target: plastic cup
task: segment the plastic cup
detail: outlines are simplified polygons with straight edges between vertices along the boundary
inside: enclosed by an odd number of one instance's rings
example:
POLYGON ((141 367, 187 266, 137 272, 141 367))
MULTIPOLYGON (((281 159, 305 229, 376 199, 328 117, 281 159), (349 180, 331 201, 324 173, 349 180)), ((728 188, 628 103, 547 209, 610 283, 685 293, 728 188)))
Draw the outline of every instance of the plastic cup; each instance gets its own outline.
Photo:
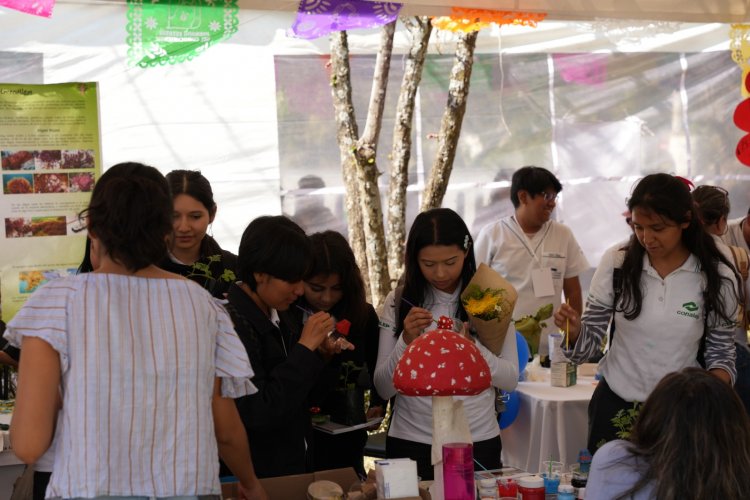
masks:
POLYGON ((516 482, 511 478, 505 478, 501 477, 497 479, 498 493, 500 497, 511 497, 515 498, 518 494, 518 486, 516 482))
POLYGON ((562 463, 557 461, 545 461, 542 463, 543 467, 540 474, 544 480, 545 492, 547 494, 556 494, 561 481, 562 474, 564 468, 562 463))
POLYGON ((561 476, 564 469, 563 464, 557 461, 542 461, 542 468, 539 473, 547 474, 549 476, 557 476, 557 477, 561 476))
POLYGON ((547 473, 543 473, 542 476, 544 482, 545 494, 557 494, 561 479, 560 475, 556 475, 548 476, 547 473))

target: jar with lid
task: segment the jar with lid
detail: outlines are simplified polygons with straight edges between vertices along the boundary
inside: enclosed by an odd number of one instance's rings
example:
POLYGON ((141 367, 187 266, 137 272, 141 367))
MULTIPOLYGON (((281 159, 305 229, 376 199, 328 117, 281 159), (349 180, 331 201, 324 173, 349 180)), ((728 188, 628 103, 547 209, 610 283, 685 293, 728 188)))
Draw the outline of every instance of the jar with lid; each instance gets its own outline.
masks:
POLYGON ((574 489, 573 485, 567 484, 563 484, 559 486, 557 494, 557 500, 575 500, 574 489))
POLYGON ((526 476, 522 477, 517 480, 518 486, 519 500, 545 500, 545 494, 544 481, 542 477, 534 475, 530 476, 526 476))
POLYGON ((498 490, 496 480, 493 478, 484 478, 477 481, 478 491, 478 498, 481 500, 498 500, 498 490))
POLYGON ((586 487, 588 475, 578 472, 573 474, 571 480, 571 484, 575 489, 576 493, 580 488, 581 489, 586 487))

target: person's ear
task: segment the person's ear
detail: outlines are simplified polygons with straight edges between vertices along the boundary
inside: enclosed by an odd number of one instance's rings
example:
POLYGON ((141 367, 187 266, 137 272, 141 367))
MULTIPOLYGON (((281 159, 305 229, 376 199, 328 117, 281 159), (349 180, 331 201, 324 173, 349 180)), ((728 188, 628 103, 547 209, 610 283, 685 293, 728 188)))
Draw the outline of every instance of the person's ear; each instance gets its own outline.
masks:
POLYGON ((684 222, 680 224, 680 228, 684 230, 685 229, 689 227, 693 219, 691 210, 688 210, 685 215, 685 222, 684 222))
POLYGON ((528 203, 530 199, 530 193, 526 190, 519 190, 518 193, 518 198, 521 205, 524 205, 528 203))
POLYGON ((268 281, 269 274, 265 273, 261 273, 255 272, 253 274, 255 281, 257 285, 264 284, 268 281))

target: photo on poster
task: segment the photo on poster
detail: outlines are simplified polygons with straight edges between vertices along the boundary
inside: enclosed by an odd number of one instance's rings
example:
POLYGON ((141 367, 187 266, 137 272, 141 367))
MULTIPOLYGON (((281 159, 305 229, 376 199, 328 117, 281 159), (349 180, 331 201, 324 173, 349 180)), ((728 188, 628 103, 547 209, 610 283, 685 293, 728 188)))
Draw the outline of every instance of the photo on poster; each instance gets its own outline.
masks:
POLYGON ((69 192, 90 192, 93 190, 95 182, 95 175, 90 172, 82 172, 80 173, 73 173, 69 174, 69 192))
POLYGON ((35 167, 35 161, 36 151, 21 150, 17 151, 8 150, 0 151, 0 157, 3 171, 22 170, 33 170, 35 167))
POLYGON ((62 160, 62 150, 41 150, 36 153, 35 158, 35 168, 38 170, 53 170, 61 168, 62 160))
POLYGON ((66 216, 42 216, 40 217, 29 217, 5 218, 5 234, 6 238, 18 238, 48 236, 64 236, 68 234, 68 225, 66 216))
POLYGON ((34 193, 66 193, 70 192, 69 185, 69 179, 68 174, 60 173, 51 173, 47 174, 34 174, 34 193))
POLYGON ((42 285, 55 279, 76 274, 77 270, 76 268, 67 268, 63 269, 40 269, 28 270, 19 272, 19 287, 18 292, 21 294, 28 294, 32 293, 42 285))
POLYGON ((19 194, 30 194, 34 192, 34 181, 33 174, 9 174, 7 175, 3 175, 3 193, 8 195, 19 194))
POLYGON ((95 164, 95 154, 93 150, 87 149, 78 149, 74 150, 62 150, 62 168, 67 169, 87 169, 94 168, 95 164))

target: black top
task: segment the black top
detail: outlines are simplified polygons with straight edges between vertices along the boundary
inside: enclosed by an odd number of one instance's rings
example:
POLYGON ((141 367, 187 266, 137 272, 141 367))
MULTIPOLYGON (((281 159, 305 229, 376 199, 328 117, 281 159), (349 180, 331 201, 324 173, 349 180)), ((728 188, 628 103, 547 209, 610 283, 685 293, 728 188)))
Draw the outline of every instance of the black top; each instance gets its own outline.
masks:
POLYGON ((260 392, 236 399, 236 403, 249 440, 255 471, 259 478, 302 473, 306 472, 306 459, 305 438, 311 428, 308 397, 324 365, 323 358, 298 342, 300 331, 283 318, 277 328, 246 293, 236 284, 232 284, 229 289, 227 307, 238 334, 248 354, 254 374, 252 381, 260 392))
MULTIPOLYGON (((368 304, 364 318, 352 318, 337 316, 337 320, 346 319, 351 321, 351 326, 347 340, 355 346, 355 350, 347 350, 333 356, 325 366, 310 395, 310 407, 319 407, 321 415, 328 415, 333 422, 345 425, 357 425, 365 422, 365 390, 370 388, 370 407, 385 404, 373 388, 372 377, 375 367, 379 334, 378 316, 372 306, 368 304)), ((367 441, 367 431, 362 429, 336 435, 329 435, 321 431, 314 432, 308 445, 313 451, 313 466, 315 470, 322 470, 346 467, 353 467, 363 478, 366 474, 363 462, 364 448, 367 441)), ((291 307, 284 315, 301 327, 303 314, 299 308, 291 307)), ((302 296, 299 304, 306 309, 312 309, 302 296)))
POLYGON ((20 349, 13 346, 2 336, 6 328, 6 324, 0 319, 0 350, 4 351, 5 353, 15 361, 18 362, 20 361, 20 349))
MULTIPOLYGON (((355 350, 346 350, 335 356, 327 363, 311 396, 310 405, 320 407, 322 413, 330 415, 334 421, 348 425, 354 425, 362 422, 344 422, 340 420, 341 416, 336 414, 346 389, 355 388, 363 392, 373 386, 372 382, 377 356, 377 349, 379 333, 378 317, 372 306, 368 304, 366 318, 346 318, 336 317, 337 320, 347 319, 351 321, 351 327, 347 340, 355 346, 355 350)), ((302 311, 298 308, 293 306, 283 314, 290 322, 302 328, 302 311)), ((374 399, 370 406, 383 405, 382 400, 373 389, 374 399)), ((312 309, 301 297, 301 305, 306 309, 312 309)))
POLYGON ((168 256, 158 265, 164 270, 187 277, 201 285, 215 297, 223 299, 230 286, 236 279, 237 256, 225 250, 221 249, 217 242, 211 237, 206 235, 201 243, 199 260, 194 264, 188 265, 175 262, 168 256))

